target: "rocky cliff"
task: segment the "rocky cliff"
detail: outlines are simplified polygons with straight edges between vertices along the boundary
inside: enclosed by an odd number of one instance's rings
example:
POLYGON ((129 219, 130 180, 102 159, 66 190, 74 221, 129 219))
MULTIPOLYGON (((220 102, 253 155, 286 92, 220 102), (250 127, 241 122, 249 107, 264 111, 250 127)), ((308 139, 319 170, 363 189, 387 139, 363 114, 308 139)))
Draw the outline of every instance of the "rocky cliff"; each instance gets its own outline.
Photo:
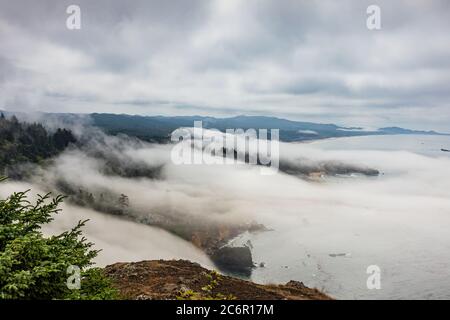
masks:
POLYGON ((160 300, 173 299, 206 299, 227 298, 245 300, 326 300, 331 298, 318 290, 306 287, 302 282, 291 281, 283 285, 262 285, 232 277, 220 275, 197 264, 184 260, 174 261, 154 260, 131 263, 116 263, 105 268, 105 273, 112 281, 114 286, 117 287, 122 296, 127 299, 156 299, 160 300))

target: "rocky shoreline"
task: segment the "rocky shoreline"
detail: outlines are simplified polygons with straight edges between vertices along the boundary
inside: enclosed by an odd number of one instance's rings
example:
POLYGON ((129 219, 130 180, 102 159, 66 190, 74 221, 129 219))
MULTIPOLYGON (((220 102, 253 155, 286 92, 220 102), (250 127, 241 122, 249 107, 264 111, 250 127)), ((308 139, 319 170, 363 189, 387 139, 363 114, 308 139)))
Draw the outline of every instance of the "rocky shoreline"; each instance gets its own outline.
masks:
POLYGON ((120 294, 124 299, 139 300, 212 299, 263 300, 331 300, 332 298, 318 290, 306 287, 302 282, 292 281, 285 284, 277 284, 263 285, 224 275, 220 275, 197 264, 186 260, 152 260, 129 263, 117 263, 106 267, 103 272, 111 279, 113 286, 117 288, 120 294), (213 287, 211 281, 215 282, 213 287))

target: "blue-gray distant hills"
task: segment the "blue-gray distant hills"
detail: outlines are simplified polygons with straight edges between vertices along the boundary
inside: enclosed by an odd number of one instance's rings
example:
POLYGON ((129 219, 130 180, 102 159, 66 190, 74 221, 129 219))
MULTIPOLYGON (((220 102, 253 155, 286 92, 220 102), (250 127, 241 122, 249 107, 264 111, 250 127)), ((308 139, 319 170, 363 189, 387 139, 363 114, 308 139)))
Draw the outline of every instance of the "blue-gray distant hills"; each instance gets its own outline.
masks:
POLYGON ((117 114, 105 114, 95 113, 90 115, 94 125, 102 129, 109 134, 116 134, 121 133, 141 138, 145 140, 162 141, 167 140, 172 132, 176 129, 182 127, 192 127, 195 121, 202 121, 204 128, 212 129, 213 128, 223 131, 229 129, 280 129, 280 140, 288 142, 319 139, 335 137, 342 137, 376 135, 401 134, 443 135, 434 131, 422 131, 406 129, 398 127, 389 127, 383 128, 373 131, 367 131, 357 127, 343 127, 332 124, 324 124, 307 122, 295 121, 273 117, 263 116, 239 116, 227 118, 221 118, 198 116, 175 116, 171 117, 161 116, 144 116, 117 114))
MULTIPOLYGON (((321 139, 335 137, 347 137, 356 136, 406 134, 437 135, 448 135, 432 131, 424 131, 414 130, 397 127, 387 127, 376 130, 370 131, 357 127, 344 127, 333 124, 327 124, 297 121, 267 116, 248 116, 244 115, 226 118, 221 118, 201 116, 146 116, 119 114, 98 113, 88 114, 50 113, 39 113, 38 122, 52 122, 56 121, 71 124, 80 121, 86 122, 86 118, 90 118, 89 122, 93 125, 112 135, 121 134, 137 137, 143 140, 157 142, 168 142, 171 132, 180 127, 192 127, 195 121, 202 121, 203 128, 225 131, 227 129, 280 129, 280 140, 288 142, 321 139)), ((17 112, 1 111, 8 116, 14 114, 26 121, 35 121, 35 116, 17 112)))

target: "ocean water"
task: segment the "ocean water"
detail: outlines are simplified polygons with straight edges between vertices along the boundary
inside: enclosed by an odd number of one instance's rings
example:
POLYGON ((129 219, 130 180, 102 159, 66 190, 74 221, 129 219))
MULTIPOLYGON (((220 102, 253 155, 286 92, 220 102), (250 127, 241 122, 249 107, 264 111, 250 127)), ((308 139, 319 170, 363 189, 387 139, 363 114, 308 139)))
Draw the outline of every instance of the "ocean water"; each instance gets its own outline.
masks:
MULTIPOLYGON (((284 283, 290 280, 302 281, 309 286, 318 288, 339 299, 450 299, 450 153, 444 152, 440 148, 450 149, 450 136, 397 135, 342 138, 318 141, 310 143, 284 146, 292 153, 353 163, 377 168, 381 173, 379 177, 371 178, 359 176, 324 179, 319 182, 303 182, 292 196, 286 197, 273 208, 268 201, 265 205, 268 209, 279 213, 265 216, 264 224, 274 230, 255 234, 243 234, 231 242, 236 245, 250 243, 254 260, 258 264, 265 265, 254 269, 251 280, 261 283, 284 283), (371 266, 379 268, 379 288, 368 287, 367 283, 371 266)), ((287 151, 281 148, 281 156, 287 151)), ((293 191, 286 188, 286 193, 293 191)))
POLYGON ((406 151, 428 156, 433 157, 450 157, 450 152, 444 152, 440 149, 445 149, 450 150, 450 136, 422 135, 388 135, 384 136, 368 136, 344 138, 327 139, 319 141, 312 142, 312 144, 321 148, 328 150, 368 150, 391 151, 406 151))

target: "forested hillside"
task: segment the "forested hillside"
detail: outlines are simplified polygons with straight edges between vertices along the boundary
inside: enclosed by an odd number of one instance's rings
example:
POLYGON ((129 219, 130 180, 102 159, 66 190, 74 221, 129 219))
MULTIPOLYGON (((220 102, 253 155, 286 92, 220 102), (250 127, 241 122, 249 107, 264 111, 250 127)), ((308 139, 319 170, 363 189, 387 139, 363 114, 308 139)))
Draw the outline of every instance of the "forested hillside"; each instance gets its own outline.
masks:
POLYGON ((202 121, 203 128, 210 129, 217 129, 224 132, 228 129, 279 129, 279 140, 287 142, 313 140, 335 137, 345 137, 375 135, 398 134, 410 134, 433 135, 442 134, 432 131, 423 131, 413 130, 396 127, 381 128, 377 130, 368 130, 358 127, 344 127, 333 124, 315 123, 289 120, 285 119, 267 116, 238 116, 227 118, 220 118, 200 116, 144 116, 120 114, 105 114, 95 113, 90 115, 94 125, 100 128, 109 135, 124 134, 148 141, 155 142, 166 142, 170 141, 170 134, 175 130, 181 127, 194 127, 194 121, 202 121))
POLYGON ((57 154, 64 149, 71 143, 77 142, 71 131, 64 129, 57 129, 54 133, 49 133, 42 124, 32 123, 25 123, 21 122, 14 116, 6 118, 3 113, 0 116, 0 174, 4 173, 6 168, 15 164, 25 162, 29 162, 38 163, 44 159, 48 158, 57 154))

